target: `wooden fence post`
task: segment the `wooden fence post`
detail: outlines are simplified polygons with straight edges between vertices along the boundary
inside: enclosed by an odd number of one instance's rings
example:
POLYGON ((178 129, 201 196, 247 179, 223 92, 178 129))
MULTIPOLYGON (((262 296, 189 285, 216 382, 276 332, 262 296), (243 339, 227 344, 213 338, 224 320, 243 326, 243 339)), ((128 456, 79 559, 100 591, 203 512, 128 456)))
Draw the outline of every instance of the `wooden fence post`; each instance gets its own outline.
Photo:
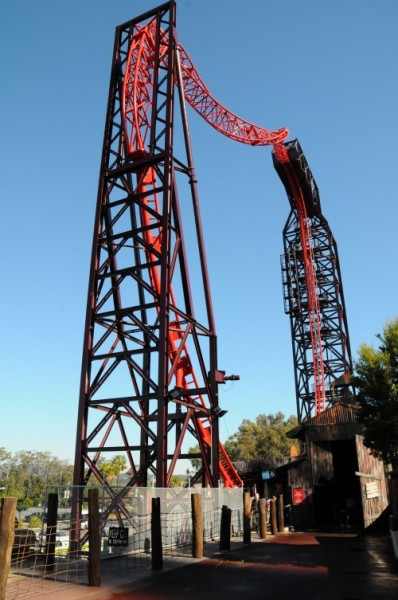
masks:
POLYGON ((261 498, 258 503, 260 530, 260 538, 264 540, 267 536, 267 515, 266 502, 265 498, 261 498))
POLYGON ((230 550, 231 530, 231 509, 224 505, 223 504, 221 513, 220 534, 219 550, 230 550))
POLYGON ((284 502, 283 495, 281 494, 278 499, 278 531, 281 533, 285 532, 284 531, 284 502))
POLYGON ((270 516, 271 528, 271 532, 273 535, 277 535, 277 525, 276 504, 276 499, 277 498, 273 497, 270 502, 270 516))
POLYGON ((7 581, 10 565, 15 532, 15 515, 17 499, 16 497, 2 498, 2 508, 0 518, 0 600, 5 600, 5 597, 7 581))
POLYGON ((202 499, 201 494, 196 493, 191 495, 192 519, 193 530, 192 533, 192 556, 195 558, 203 558, 203 524, 202 503, 202 499))
POLYGON ((56 536, 58 501, 58 493, 51 493, 48 495, 47 518, 46 540, 45 545, 45 570, 50 571, 54 570, 55 562, 56 536))
POLYGON ((99 492, 98 488, 93 488, 88 490, 88 529, 89 557, 89 586, 96 587, 101 586, 101 567, 100 569, 101 551, 100 522, 99 511, 99 492))
POLYGON ((243 543, 247 544, 251 544, 251 500, 249 491, 244 491, 243 494, 243 543))
POLYGON ((163 565, 162 545, 161 524, 161 515, 160 498, 152 498, 151 532, 152 544, 152 569, 162 569, 163 565))

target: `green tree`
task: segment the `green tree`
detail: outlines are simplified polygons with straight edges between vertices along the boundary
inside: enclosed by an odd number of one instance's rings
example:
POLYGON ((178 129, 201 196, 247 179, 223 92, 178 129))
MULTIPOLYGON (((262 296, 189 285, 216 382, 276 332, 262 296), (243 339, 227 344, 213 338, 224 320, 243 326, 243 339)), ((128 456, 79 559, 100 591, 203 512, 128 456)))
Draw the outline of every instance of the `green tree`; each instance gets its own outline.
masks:
POLYGON ((225 444, 225 448, 230 457, 234 461, 253 461, 260 460, 264 461, 283 458, 291 455, 291 449, 292 445, 296 446, 296 442, 286 437, 286 433, 297 425, 297 418, 294 416, 290 416, 286 419, 282 411, 275 414, 260 414, 254 422, 245 418, 239 427, 237 432, 228 439, 225 444))
POLYGON ((67 461, 59 459, 48 452, 41 452, 21 450, 13 455, 2 448, 0 450, 0 486, 5 488, 4 493, 18 497, 18 505, 41 505, 44 500, 47 485, 57 486, 61 484, 67 484, 71 482, 73 467, 67 461))
POLYGON ((104 477, 106 478, 104 479, 109 479, 113 477, 114 475, 114 471, 112 463, 113 462, 103 459, 98 464, 99 469, 104 477))
MULTIPOLYGON (((200 468, 203 459, 195 457, 190 459, 190 462, 195 472, 200 468)), ((200 452, 199 444, 196 444, 196 445, 188 449, 188 454, 196 455, 201 453, 200 452)))
POLYGON ((114 472, 116 477, 121 473, 126 470, 127 466, 127 464, 125 456, 121 455, 115 455, 112 460, 112 463, 114 468, 114 472))
POLYGON ((105 477, 106 479, 110 479, 117 478, 120 473, 126 470, 127 465, 126 458, 122 455, 116 455, 110 460, 101 460, 99 463, 99 468, 101 472, 105 477))
POLYGON ((5 447, 0 447, 0 487, 5 489, 0 490, 0 497, 8 493, 8 483, 10 475, 12 468, 12 454, 6 451, 5 447))
POLYGON ((175 475, 173 475, 170 480, 170 488, 177 487, 181 487, 183 486, 183 482, 182 480, 179 476, 175 475))
POLYGON ((388 463, 392 464, 394 468, 398 468, 398 318, 386 323, 382 333, 376 336, 380 342, 378 349, 366 344, 361 344, 358 351, 358 359, 355 364, 355 374, 353 382, 358 391, 358 397, 361 407, 359 418, 364 425, 364 442, 374 455, 388 463))

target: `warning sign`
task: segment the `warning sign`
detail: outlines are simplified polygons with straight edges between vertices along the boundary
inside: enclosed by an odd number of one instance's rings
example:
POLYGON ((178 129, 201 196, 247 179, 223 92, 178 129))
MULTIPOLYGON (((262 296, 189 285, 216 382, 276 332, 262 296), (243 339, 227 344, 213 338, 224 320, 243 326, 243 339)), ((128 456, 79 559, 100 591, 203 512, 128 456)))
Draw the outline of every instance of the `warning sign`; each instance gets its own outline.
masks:
POLYGON ((367 483, 365 484, 366 498, 368 499, 375 498, 379 496, 379 485, 377 481, 375 482, 367 483))
POLYGON ((119 547, 128 546, 128 533, 129 531, 127 527, 110 527, 108 537, 108 546, 117 546, 119 547))
POLYGON ((305 498, 304 489, 299 487, 292 489, 292 502, 294 506, 303 502, 305 498))

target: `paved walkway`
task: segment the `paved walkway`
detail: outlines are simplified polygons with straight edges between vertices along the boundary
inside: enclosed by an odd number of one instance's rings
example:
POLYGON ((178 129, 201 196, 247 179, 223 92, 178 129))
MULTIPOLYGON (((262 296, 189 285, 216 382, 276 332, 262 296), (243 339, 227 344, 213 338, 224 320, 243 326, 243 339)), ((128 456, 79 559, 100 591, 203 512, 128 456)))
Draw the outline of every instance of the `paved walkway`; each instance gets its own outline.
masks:
POLYGON ((269 537, 266 541, 256 540, 250 545, 236 547, 228 552, 216 552, 210 557, 202 560, 186 559, 166 559, 163 571, 155 572, 148 568, 138 571, 107 573, 104 567, 101 589, 69 585, 46 591, 45 595, 32 597, 55 600, 197 600, 273 600, 289 599, 300 600, 398 600, 398 561, 394 556, 389 536, 375 537, 347 534, 290 533, 269 537))

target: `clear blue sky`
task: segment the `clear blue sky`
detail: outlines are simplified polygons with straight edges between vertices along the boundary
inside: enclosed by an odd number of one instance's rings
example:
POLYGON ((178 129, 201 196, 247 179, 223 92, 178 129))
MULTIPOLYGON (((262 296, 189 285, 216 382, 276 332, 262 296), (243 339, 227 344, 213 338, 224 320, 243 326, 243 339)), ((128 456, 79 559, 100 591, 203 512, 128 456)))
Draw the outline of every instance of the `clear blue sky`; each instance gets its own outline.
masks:
MULTIPOLYGON (((2 265, 0 376, 1 394, 0 445, 13 452, 23 449, 46 450, 73 461, 85 306, 100 157, 115 27, 157 5, 155 0, 2 0, 0 4, 0 129, 1 133, 2 265)), ((211 92, 226 106, 244 118, 273 129, 285 126, 299 139, 320 189, 322 206, 338 244, 354 357, 361 341, 372 343, 386 320, 398 316, 397 235, 398 216, 396 170, 397 113, 398 3, 394 0, 283 0, 178 0, 177 25, 180 40, 187 49, 211 92)), ((219 135, 190 110, 189 114, 219 341, 219 367, 230 373, 240 373, 241 381, 221 387, 220 404, 229 411, 222 421, 221 433, 223 440, 236 431, 243 418, 255 419, 259 413, 296 413, 289 321, 283 310, 279 257, 282 251, 282 230, 288 214, 288 201, 272 163, 270 148, 249 148, 219 135)))

